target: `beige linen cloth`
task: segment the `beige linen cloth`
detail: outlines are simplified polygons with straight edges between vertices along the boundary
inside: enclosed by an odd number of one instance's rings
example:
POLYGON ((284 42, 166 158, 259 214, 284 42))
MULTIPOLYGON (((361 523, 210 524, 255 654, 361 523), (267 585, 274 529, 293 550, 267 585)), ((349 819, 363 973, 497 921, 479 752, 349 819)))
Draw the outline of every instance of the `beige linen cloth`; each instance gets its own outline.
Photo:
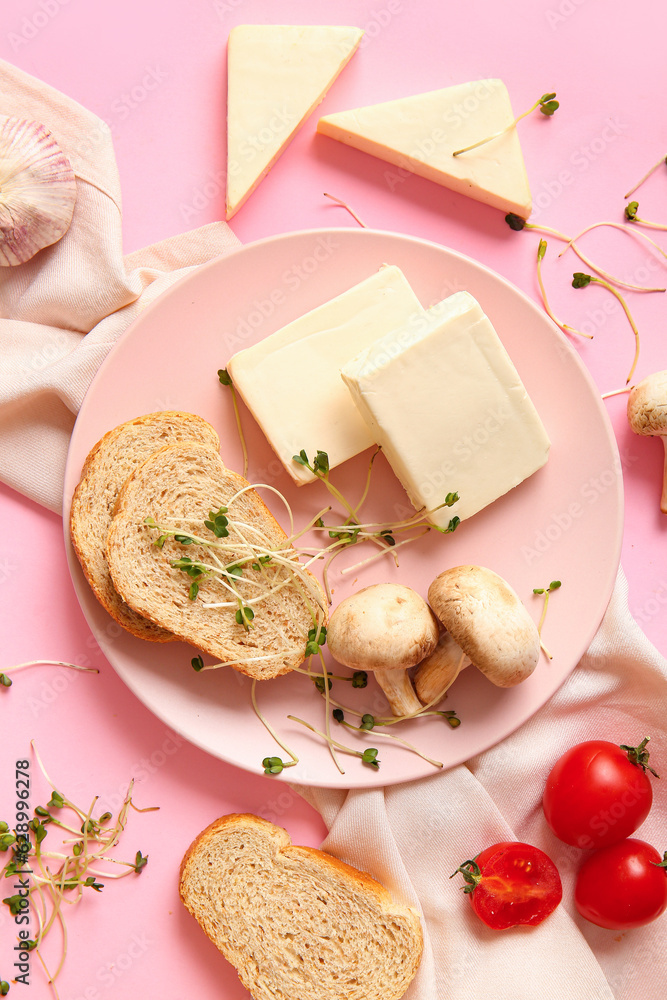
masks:
MULTIPOLYGON (((647 641, 628 612, 625 580, 620 573, 611 604, 589 652, 552 700, 515 734, 469 763, 412 783, 361 791, 298 789, 321 813, 330 831, 325 848, 370 873, 422 911, 426 945, 418 974, 405 1000, 662 1000, 667 994, 667 916, 643 929, 621 933, 601 930, 575 916, 572 884, 582 853, 557 841, 545 826, 540 805, 545 776, 556 758, 571 744, 596 737, 637 744, 646 734, 652 737, 656 765, 666 771, 667 664, 647 641), (564 883, 564 904, 538 928, 493 932, 478 921, 451 874, 460 863, 491 844, 504 839, 520 839, 545 849, 558 866, 564 883)), ((68 438, 86 388, 106 354, 139 311, 188 269, 239 245, 225 223, 213 224, 122 258, 119 181, 107 126, 53 89, 0 62, 0 113, 33 117, 50 126, 70 157, 78 178, 78 201, 72 228, 60 242, 21 267, 0 269, 0 479, 53 510, 59 510, 68 438)), ((666 797, 658 787, 657 802, 639 834, 662 852, 667 848, 666 797)))
POLYGON ((62 488, 69 437, 82 399, 95 372, 124 330, 149 303, 192 268, 241 245, 225 222, 214 223, 124 256, 122 250, 120 183, 109 129, 101 119, 52 88, 0 60, 0 114, 38 120, 48 127, 69 157, 77 179, 77 199, 72 224, 63 238, 21 266, 0 268, 0 479, 53 511, 62 511, 62 488))

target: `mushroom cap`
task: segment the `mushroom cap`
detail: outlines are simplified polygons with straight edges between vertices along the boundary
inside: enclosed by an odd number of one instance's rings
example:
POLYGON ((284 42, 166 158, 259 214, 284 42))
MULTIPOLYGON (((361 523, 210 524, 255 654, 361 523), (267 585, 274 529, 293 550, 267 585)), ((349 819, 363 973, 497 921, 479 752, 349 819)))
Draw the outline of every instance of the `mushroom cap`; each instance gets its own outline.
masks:
POLYGON ((344 599, 332 613, 327 630, 327 645, 335 660, 351 668, 375 671, 410 668, 431 653, 437 644, 439 629, 437 621, 425 600, 415 591, 403 585, 388 583, 369 586, 344 599))
POLYGON ((448 569, 439 575, 429 587, 428 596, 430 604, 443 625, 476 667, 499 687, 511 687, 526 679, 536 667, 540 653, 540 639, 537 627, 517 594, 505 580, 489 568, 473 565, 463 565, 448 569))
POLYGON ((634 386, 629 395, 627 413, 629 424, 635 433, 641 435, 667 435, 667 371, 660 371, 650 375, 634 386))

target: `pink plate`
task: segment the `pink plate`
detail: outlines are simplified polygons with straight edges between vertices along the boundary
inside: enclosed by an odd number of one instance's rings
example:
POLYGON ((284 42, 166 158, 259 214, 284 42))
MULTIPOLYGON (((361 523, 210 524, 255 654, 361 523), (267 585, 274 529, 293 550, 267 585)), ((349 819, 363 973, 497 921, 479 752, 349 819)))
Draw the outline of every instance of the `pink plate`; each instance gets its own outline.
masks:
MULTIPOLYGON (((331 568, 335 603, 357 587, 394 580, 411 586, 425 596, 431 580, 446 567, 467 562, 489 566, 508 580, 538 620, 543 602, 532 590, 560 578, 563 587, 552 595, 542 637, 554 659, 542 658, 532 677, 514 689, 497 689, 472 667, 463 672, 441 707, 456 710, 462 724, 454 730, 438 715, 386 730, 419 746, 420 751, 449 767, 466 760, 503 739, 545 703, 572 670, 591 641, 609 601, 619 561, 622 535, 622 480, 617 446, 598 392, 574 350, 540 309, 507 281, 476 262, 436 244, 396 234, 368 230, 334 229, 292 233, 260 241, 194 270, 152 304, 128 330, 101 367, 86 396, 73 433, 65 478, 65 525, 68 521, 70 499, 88 451, 108 429, 137 415, 169 408, 199 413, 219 430, 225 464, 240 471, 242 460, 229 389, 220 386, 217 374, 232 354, 372 274, 383 262, 400 266, 425 307, 457 290, 468 289, 481 303, 510 354, 553 442, 548 465, 520 486, 446 536, 432 532, 401 550, 399 568, 388 556, 346 576, 340 572, 376 550, 351 549, 331 568)), ((108 660, 136 696, 170 727, 212 755, 259 774, 264 756, 287 757, 253 713, 249 679, 230 669, 195 673, 189 663, 195 651, 181 643, 154 644, 134 638, 111 621, 86 584, 66 533, 70 570, 82 609, 108 660)), ((324 703, 309 679, 294 673, 257 686, 257 697, 265 717, 300 760, 275 780, 344 788, 391 784, 433 773, 433 765, 378 731, 360 736, 332 722, 333 737, 352 747, 377 746, 381 767, 376 771, 353 756, 339 754, 344 774, 339 773, 323 740, 286 717, 292 714, 324 729, 324 703)), ((321 483, 295 488, 247 411, 241 411, 250 453, 250 481, 274 485, 291 501, 298 526, 329 502, 321 483)), ((368 519, 395 520, 411 512, 402 489, 382 457, 375 463, 373 484, 366 508, 368 519)), ((344 704, 380 715, 387 706, 371 675, 368 688, 358 690, 336 681, 331 695, 344 704)), ((367 453, 333 472, 333 479, 352 499, 360 495, 369 457, 367 453)), ((265 499, 284 526, 286 514, 277 497, 265 490, 265 499)))

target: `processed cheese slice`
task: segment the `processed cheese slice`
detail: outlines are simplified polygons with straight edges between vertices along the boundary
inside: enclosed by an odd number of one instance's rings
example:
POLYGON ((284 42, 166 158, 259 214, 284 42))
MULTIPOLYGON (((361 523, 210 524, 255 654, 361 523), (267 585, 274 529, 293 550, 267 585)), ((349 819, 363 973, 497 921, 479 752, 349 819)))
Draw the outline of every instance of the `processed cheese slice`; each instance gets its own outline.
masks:
POLYGON ((457 292, 429 311, 428 317, 410 330, 393 332, 379 340, 343 367, 342 376, 367 424, 416 508, 435 509, 451 491, 459 494, 459 501, 436 512, 430 518, 433 523, 445 528, 453 516, 467 519, 522 482, 547 462, 550 444, 542 422, 508 354, 490 322, 473 296, 466 292, 457 292))
POLYGON ((246 200, 272 166, 296 132, 324 97, 329 88, 356 50, 364 31, 355 27, 275 25, 238 25, 230 31, 228 42, 227 199, 226 217, 230 219, 246 200))
POLYGON ((340 368, 361 350, 396 327, 409 329, 420 324, 426 313, 399 267, 385 265, 377 273, 289 324, 272 335, 233 356, 226 365, 233 383, 291 477, 300 485, 316 478, 309 470, 293 461, 293 456, 304 450, 311 462, 318 450, 327 452, 331 469, 375 444, 375 439, 353 402, 340 375, 340 368))
POLYGON ((453 152, 498 132, 515 121, 506 86, 498 79, 486 79, 322 117, 316 126, 319 132, 387 161, 402 170, 412 172, 493 207, 528 218, 532 209, 529 185, 516 127, 474 150, 453 157, 453 152))

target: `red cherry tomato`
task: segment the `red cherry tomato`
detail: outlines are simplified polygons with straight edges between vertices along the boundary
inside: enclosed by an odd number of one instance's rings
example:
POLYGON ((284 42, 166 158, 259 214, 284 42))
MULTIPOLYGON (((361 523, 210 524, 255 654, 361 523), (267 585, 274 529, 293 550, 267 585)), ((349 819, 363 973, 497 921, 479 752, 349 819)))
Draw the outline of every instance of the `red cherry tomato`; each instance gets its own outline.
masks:
POLYGON ((544 814, 549 825, 557 836, 566 843, 584 849, 601 847, 622 840, 632 834, 644 821, 651 807, 653 795, 651 783, 645 769, 655 773, 648 765, 647 738, 636 749, 598 740, 585 742, 572 747, 557 761, 548 777, 543 798, 544 814))
POLYGON ((537 925, 553 912, 562 898, 561 880, 554 864, 546 854, 534 846, 518 842, 501 842, 482 851, 475 859, 464 862, 454 874, 461 873, 467 881, 463 891, 468 894, 474 910, 486 925, 494 929, 504 929, 521 924, 537 925))
POLYGON ((575 890, 575 904, 580 914, 596 925, 611 929, 628 929, 642 926, 658 918, 667 908, 667 851, 663 860, 655 848, 643 841, 636 839, 628 839, 595 851, 585 862, 578 875, 575 890))

